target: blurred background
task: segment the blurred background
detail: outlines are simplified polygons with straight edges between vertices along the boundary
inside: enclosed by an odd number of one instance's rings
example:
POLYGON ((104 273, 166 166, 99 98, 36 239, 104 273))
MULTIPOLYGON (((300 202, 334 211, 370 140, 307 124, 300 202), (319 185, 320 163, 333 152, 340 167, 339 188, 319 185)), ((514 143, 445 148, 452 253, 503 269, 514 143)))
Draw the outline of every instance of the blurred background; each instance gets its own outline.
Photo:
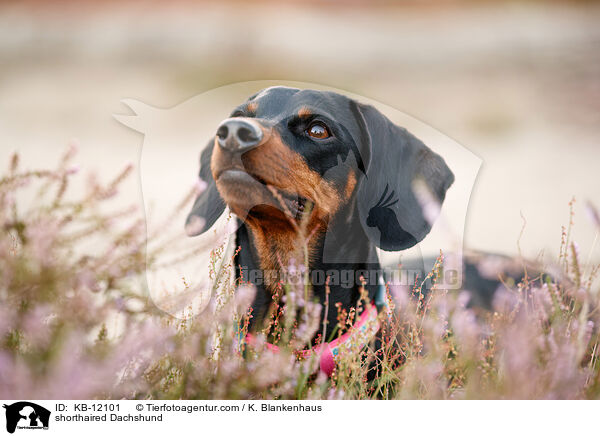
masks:
MULTIPOLYGON (((574 236, 581 246, 582 256, 600 259, 597 236, 584 211, 587 199, 600 205, 600 4, 592 2, 513 2, 485 1, 369 2, 332 0, 325 2, 193 2, 189 1, 153 2, 124 1, 98 2, 25 1, 0 3, 0 164, 6 168, 10 152, 20 150, 25 167, 53 166, 66 145, 74 140, 80 144, 80 166, 110 178, 129 162, 138 163, 143 136, 118 123, 111 114, 128 112, 119 100, 131 97, 161 108, 169 108, 210 89, 236 82, 271 79, 311 82, 341 89, 387 104, 418 119, 457 141, 484 160, 471 199, 465 232, 467 247, 515 255, 523 222, 527 222, 520 244, 523 254, 535 257, 544 249, 548 256, 557 256, 562 226, 569 222, 569 200, 577 197, 574 236)), ((123 197, 130 202, 140 202, 140 186, 136 179, 130 180, 123 197)))

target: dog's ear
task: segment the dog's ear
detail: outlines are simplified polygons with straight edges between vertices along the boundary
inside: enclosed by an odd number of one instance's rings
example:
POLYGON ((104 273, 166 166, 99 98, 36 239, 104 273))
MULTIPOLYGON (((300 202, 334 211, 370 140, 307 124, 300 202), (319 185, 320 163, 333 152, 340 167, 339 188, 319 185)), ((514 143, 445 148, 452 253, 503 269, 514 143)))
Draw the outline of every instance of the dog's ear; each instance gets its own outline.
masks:
POLYGON ((362 226, 370 241, 385 251, 396 251, 409 248, 420 242, 431 231, 431 221, 437 217, 429 213, 425 216, 422 202, 416 197, 415 188, 419 183, 427 188, 431 197, 441 206, 447 190, 454 181, 454 176, 443 159, 405 129, 398 127, 372 106, 352 102, 355 106, 353 111, 361 123, 362 141, 368 141, 367 147, 363 144, 360 148, 369 150, 369 158, 366 174, 362 179, 357 192, 357 205, 362 226))
POLYGON ((188 236, 194 236, 199 235, 210 229, 223 212, 225 208, 225 204, 218 191, 214 180, 212 174, 210 166, 214 144, 214 140, 212 138, 201 154, 199 178, 207 184, 206 189, 198 195, 186 220, 185 228, 188 236))

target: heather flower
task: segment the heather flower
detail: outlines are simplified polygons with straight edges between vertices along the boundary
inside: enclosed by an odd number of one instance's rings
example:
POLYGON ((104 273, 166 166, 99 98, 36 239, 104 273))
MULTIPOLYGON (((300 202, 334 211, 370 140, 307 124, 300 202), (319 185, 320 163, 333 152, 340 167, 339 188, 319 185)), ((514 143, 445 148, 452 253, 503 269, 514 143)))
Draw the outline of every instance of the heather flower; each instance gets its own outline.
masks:
MULTIPOLYGON (((388 283, 390 310, 379 315, 380 335, 367 346, 355 339, 341 346, 332 378, 319 371, 319 355, 302 360, 297 351, 316 345, 310 341, 323 331, 324 308, 315 300, 303 278, 307 270, 303 262, 292 257, 273 299, 278 306, 263 331, 254 332, 252 346, 241 341, 256 290, 250 286, 237 286, 231 274, 234 259, 221 243, 238 225, 232 217, 208 244, 217 244, 211 254, 203 256, 199 247, 180 249, 185 243, 165 231, 166 223, 147 231, 139 211, 134 208, 111 210, 111 202, 133 167, 129 166, 105 186, 91 175, 82 198, 73 198, 68 189, 78 167, 72 163, 77 147, 69 148, 55 170, 21 171, 16 154, 0 179, 0 293, 0 399, 43 398, 255 399, 478 398, 600 398, 599 296, 595 284, 598 266, 581 264, 587 257, 563 230, 560 261, 543 265, 495 257, 483 258, 477 263, 481 275, 495 278, 507 271, 524 274, 520 283, 505 282, 496 292, 490 312, 468 307, 471 294, 454 292, 439 281, 439 269, 461 271, 461 257, 444 254, 427 278, 433 283, 430 291, 421 286, 422 277, 411 283, 388 283), (191 283, 187 277, 177 277, 181 289, 164 280, 158 288, 145 289, 145 278, 174 268, 191 258, 206 263, 211 283, 191 283), (23 189, 38 188, 39 196, 29 209, 19 203, 23 189), (372 382, 368 374, 379 370, 379 377, 372 382)), ((180 223, 185 219, 180 213, 206 185, 199 180, 166 222, 180 223)), ((426 192, 419 193, 427 217, 439 213, 426 192)), ((359 310, 340 313, 340 326, 349 328, 359 310)), ((598 225, 596 208, 588 206, 593 225, 598 225)), ((298 254, 309 238, 303 233, 299 239, 298 254)), ((201 220, 191 225, 203 226, 201 220)))

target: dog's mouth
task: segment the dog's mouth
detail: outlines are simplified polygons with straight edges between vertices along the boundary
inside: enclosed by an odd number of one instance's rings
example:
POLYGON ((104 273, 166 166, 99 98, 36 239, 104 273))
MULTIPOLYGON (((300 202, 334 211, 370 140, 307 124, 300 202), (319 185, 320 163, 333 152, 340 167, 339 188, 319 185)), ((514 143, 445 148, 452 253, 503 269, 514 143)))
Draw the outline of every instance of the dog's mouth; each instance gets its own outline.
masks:
POLYGON ((277 186, 264 179, 259 175, 251 173, 245 170, 235 168, 225 170, 219 173, 217 177, 217 182, 227 190, 232 195, 226 195, 225 201, 232 206, 243 203, 249 214, 257 213, 262 214, 262 207, 255 208, 252 206, 259 206, 263 205, 274 206, 293 218, 299 222, 312 207, 313 202, 309 199, 298 194, 277 186), (248 204, 253 202, 257 204, 248 204))
POLYGON ((276 188, 274 188, 280 196, 281 199, 290 214, 297 220, 301 220, 305 212, 309 209, 310 203, 308 199, 304 197, 298 195, 290 194, 276 188))

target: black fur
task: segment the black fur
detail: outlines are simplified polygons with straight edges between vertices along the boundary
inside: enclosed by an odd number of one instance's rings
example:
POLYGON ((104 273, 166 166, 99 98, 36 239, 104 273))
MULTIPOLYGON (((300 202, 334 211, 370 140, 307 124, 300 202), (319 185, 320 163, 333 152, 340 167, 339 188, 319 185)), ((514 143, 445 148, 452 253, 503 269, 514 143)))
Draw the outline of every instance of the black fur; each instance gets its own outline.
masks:
MULTIPOLYGON (((431 228, 413 191, 414 182, 421 180, 440 204, 444 201, 446 192, 455 178, 443 159, 406 130, 395 125, 372 106, 364 105, 337 93, 277 87, 265 90, 251 97, 232 112, 231 117, 252 118, 262 125, 275 130, 287 148, 302 157, 310 169, 318 174, 324 182, 336 187, 342 194, 351 172, 356 177, 356 186, 349 198, 341 195, 341 202, 334 216, 328 217, 327 232, 318 239, 315 258, 309 266, 310 271, 374 271, 381 270, 375 247, 395 251, 406 249, 422 241, 431 228), (331 132, 331 137, 316 142, 305 134, 307 125, 316 120, 323 122, 331 132), (304 107, 310 110, 310 116, 298 116, 299 110, 304 107), (248 102, 256 104, 256 111, 247 111, 248 102)), ((215 222, 225 207, 210 170, 210 158, 215 145, 213 139, 202 153, 200 176, 209 186, 196 200, 188 219, 199 215, 206 221, 205 231, 215 222)), ((241 250, 236 259, 237 271, 258 269, 260 264, 255 242, 248 226, 242 221, 236 233, 236 241, 241 250)), ((347 311, 358 303, 360 283, 355 282, 348 288, 343 283, 331 284, 328 319, 330 328, 336 325, 337 302, 347 311)), ((254 319, 260 319, 264 314, 271 299, 269 291, 258 283, 257 295, 253 305, 254 319)), ((380 277, 365 277, 370 298, 374 298, 380 277)), ((313 282, 313 294, 323 304, 325 299, 325 284, 313 282)))

